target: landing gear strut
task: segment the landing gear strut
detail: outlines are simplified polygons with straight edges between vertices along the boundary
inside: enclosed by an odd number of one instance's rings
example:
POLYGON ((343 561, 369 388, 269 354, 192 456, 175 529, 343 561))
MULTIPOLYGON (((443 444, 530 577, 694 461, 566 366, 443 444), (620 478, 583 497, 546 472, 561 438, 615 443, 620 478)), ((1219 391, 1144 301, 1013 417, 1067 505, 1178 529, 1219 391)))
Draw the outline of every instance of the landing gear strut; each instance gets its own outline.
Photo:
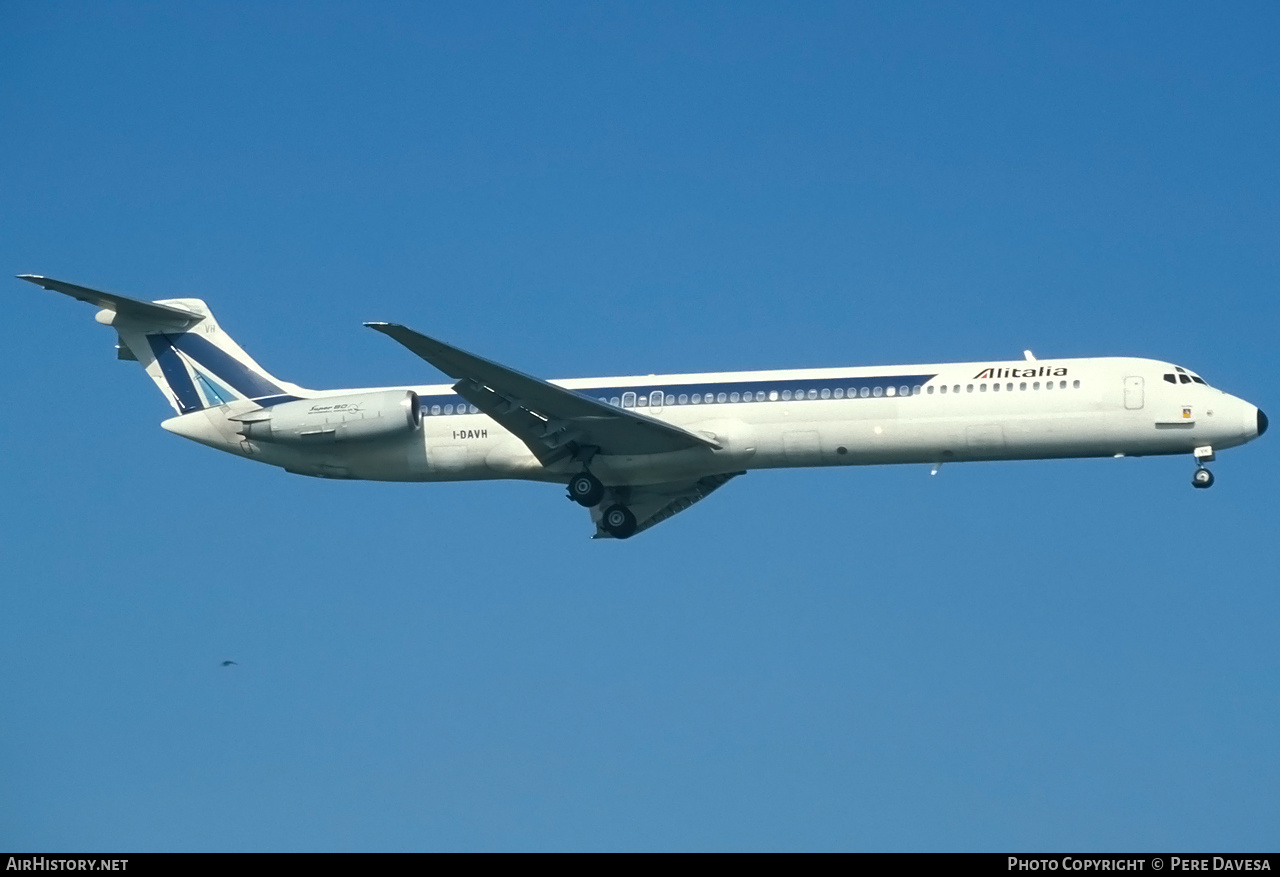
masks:
POLYGON ((568 485, 568 493, 570 498, 582 506, 590 508, 600 503, 603 498, 605 490, 604 486, 594 475, 585 471, 571 478, 568 485))
POLYGON ((1192 477, 1192 483, 1193 487, 1201 489, 1209 488, 1214 482, 1214 475, 1203 465, 1207 462, 1212 462, 1215 458, 1211 445, 1194 448, 1193 454, 1196 460, 1197 468, 1192 477))
POLYGON ((626 539, 635 533, 637 523, 634 514, 624 505, 617 504, 610 507, 604 512, 601 522, 604 529, 612 536, 619 539, 626 539))

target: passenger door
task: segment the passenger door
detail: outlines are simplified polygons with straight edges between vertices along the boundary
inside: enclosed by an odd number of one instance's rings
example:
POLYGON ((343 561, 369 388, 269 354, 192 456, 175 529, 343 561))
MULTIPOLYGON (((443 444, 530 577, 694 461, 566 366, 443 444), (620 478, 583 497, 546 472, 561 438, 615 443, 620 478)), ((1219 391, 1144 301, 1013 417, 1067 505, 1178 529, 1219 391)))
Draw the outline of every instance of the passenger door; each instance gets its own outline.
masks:
POLYGON ((1140 376, 1129 376, 1124 379, 1124 407, 1129 410, 1138 410, 1144 408, 1144 379, 1140 376))

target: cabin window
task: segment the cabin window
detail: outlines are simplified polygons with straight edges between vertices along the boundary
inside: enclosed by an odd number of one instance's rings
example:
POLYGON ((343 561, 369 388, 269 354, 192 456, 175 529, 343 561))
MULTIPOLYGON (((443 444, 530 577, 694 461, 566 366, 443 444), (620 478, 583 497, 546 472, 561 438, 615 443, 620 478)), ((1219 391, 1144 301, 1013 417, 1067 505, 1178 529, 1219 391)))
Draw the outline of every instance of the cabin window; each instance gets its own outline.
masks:
POLYGON ((648 397, 644 395, 639 395, 636 401, 636 405, 639 407, 647 407, 648 403, 648 397))
POLYGON ((740 394, 738 392, 734 392, 729 395, 729 402, 738 402, 740 398, 740 394))
POLYGON ((994 384, 993 384, 992 388, 994 392, 999 392, 1001 388, 1001 384, 996 383, 994 384))
POLYGON ((940 393, 945 395, 948 391, 948 389, 947 385, 941 385, 940 389, 940 393))
POLYGON ((830 389, 825 388, 822 389, 820 395, 823 400, 831 398, 831 393, 830 389))
POLYGON ((842 399, 844 394, 844 388, 836 388, 833 393, 834 399, 842 399))
POLYGON ((688 395, 683 393, 678 395, 677 404, 683 405, 687 403, 688 399, 688 395))
POLYGON ((769 392, 769 401, 778 401, 779 397, 779 392, 775 390, 769 392))
POLYGON ((702 400, 701 395, 696 393, 691 396, 690 400, 692 404, 696 405, 701 404, 702 400))
MULTIPOLYGON (((934 388, 931 384, 927 389, 927 394, 931 395, 934 394, 934 388)), ((944 390, 945 392, 945 387, 944 390)))
POLYGON ((673 394, 669 394, 665 396, 665 405, 674 405, 676 402, 676 398, 673 394))
POLYGON ((920 395, 922 391, 921 385, 915 385, 912 389, 912 395, 920 395))
POLYGON ((781 397, 783 401, 790 401, 792 395, 790 390, 785 390, 781 392, 781 397))
POLYGON ((1025 391, 1027 388, 1027 383, 1025 382, 1021 382, 1019 386, 1020 391, 1025 391))
POLYGON ((980 386, 980 392, 986 392, 987 390, 987 384, 983 382, 980 386))
POLYGON ((452 415, 454 406, 451 404, 446 404, 443 408, 443 413, 446 415, 452 415))
POLYGON ((720 403, 725 403, 728 399, 728 395, 724 392, 720 392, 716 397, 716 401, 720 403))
POLYGON ((1080 387, 1080 381, 1076 379, 1073 383, 1073 388, 1075 389, 1079 389, 1080 387))
POLYGON ((441 407, 438 403, 431 406, 431 415, 440 415, 441 411, 441 407))
POLYGON ((891 386, 886 389, 886 395, 890 397, 894 396, 896 393, 896 388, 891 386))
POLYGON ((878 387, 873 388, 872 393, 873 397, 881 397, 884 391, 882 387, 876 386, 878 387))

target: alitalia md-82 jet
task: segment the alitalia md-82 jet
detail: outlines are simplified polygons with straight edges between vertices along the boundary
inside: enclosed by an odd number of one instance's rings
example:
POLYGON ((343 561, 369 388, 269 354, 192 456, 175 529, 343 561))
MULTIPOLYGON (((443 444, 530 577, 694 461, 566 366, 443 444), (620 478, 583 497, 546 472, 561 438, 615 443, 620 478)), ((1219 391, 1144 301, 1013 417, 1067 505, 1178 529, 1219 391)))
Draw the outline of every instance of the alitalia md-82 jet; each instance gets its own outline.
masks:
POLYGON ((570 498, 590 510, 596 537, 625 539, 678 513, 750 468, 884 464, 1192 454, 1196 462, 1191 484, 1206 489, 1214 480, 1205 465, 1220 450, 1246 443, 1266 432, 1267 418, 1258 407, 1210 386, 1198 374, 1167 362, 1135 358, 1024 359, 1014 361, 541 380, 392 323, 369 323, 451 378, 451 384, 313 391, 271 376, 223 331, 203 301, 186 297, 148 302, 34 275, 19 275, 25 280, 101 307, 95 319, 118 332, 118 358, 139 361, 178 414, 160 424, 164 429, 220 450, 314 477, 395 481, 445 481, 514 478, 565 484, 570 498))

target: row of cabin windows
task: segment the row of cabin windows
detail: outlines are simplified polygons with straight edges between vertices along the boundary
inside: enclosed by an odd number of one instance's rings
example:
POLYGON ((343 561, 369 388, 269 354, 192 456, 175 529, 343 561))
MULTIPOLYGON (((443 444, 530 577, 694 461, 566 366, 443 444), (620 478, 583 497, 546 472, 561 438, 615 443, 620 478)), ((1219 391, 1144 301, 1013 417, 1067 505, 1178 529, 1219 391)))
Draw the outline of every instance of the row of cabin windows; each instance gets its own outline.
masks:
POLYGON ((600 402, 626 408, 721 403, 780 401, 908 396, 921 394, 921 385, 911 386, 903 385, 899 387, 834 388, 787 390, 731 392, 666 394, 662 391, 655 391, 646 395, 628 391, 620 396, 598 397, 600 402))
MULTIPOLYGON (((1042 384, 1039 380, 1029 384, 1024 381, 1019 383, 1017 389, 1021 391, 1042 389, 1042 384)), ((1043 384, 1043 389, 1052 391, 1055 387, 1055 382, 1046 380, 1043 384)), ((1015 388, 1014 382, 1009 382, 1003 385, 1005 392, 1013 392, 1015 388)), ((989 388, 987 382, 976 385, 978 392, 987 392, 989 388)), ((1000 392, 1003 386, 999 383, 993 383, 989 386, 991 391, 1000 392)), ((1057 389, 1067 389, 1069 384, 1066 380, 1057 382, 1057 389)), ((975 384, 970 383, 965 386, 965 392, 971 393, 975 391, 975 384)), ((961 393, 961 385, 955 384, 950 389, 951 393, 961 393)), ((948 385, 940 385, 939 394, 947 394, 949 390, 948 385)), ((1074 380, 1071 385, 1073 389, 1079 389, 1081 385, 1080 380, 1074 380)), ((934 393, 934 387, 930 386, 927 391, 929 395, 934 393)))
POLYGON ((450 415, 455 413, 460 414, 475 414, 479 413, 479 409, 475 406, 464 403, 455 404, 443 404, 445 405, 435 404, 431 405, 429 411, 429 415, 450 415))
MULTIPOLYGON (((611 397, 598 397, 600 402, 626 408, 697 404, 859 398, 873 398, 920 395, 922 391, 921 385, 903 386, 875 387, 768 391, 692 394, 665 394, 661 391, 654 391, 647 395, 638 395, 634 391, 611 397)), ((454 404, 431 404, 429 415, 476 414, 480 411, 473 405, 458 403, 454 404)), ((966 385, 965 392, 988 392, 988 383, 966 385)), ((1031 390, 1041 390, 1043 385, 1038 380, 1030 385, 1031 390)), ((1000 392, 1002 385, 994 382, 989 388, 994 392, 1000 392)), ((1054 381, 1045 381, 1043 389, 1054 390, 1054 381)), ((953 394, 962 392, 960 383, 949 388, 953 394)), ((938 394, 948 394, 948 385, 939 385, 938 394)), ((1010 382, 1004 385, 1006 393, 1014 391, 1014 384, 1010 382)), ((1058 381, 1058 389, 1067 389, 1067 380, 1058 381)), ((1028 382, 1020 382, 1018 389, 1024 391, 1029 387, 1028 382)), ((934 395, 935 387, 931 384, 927 389, 927 394, 934 395)), ((1080 389, 1080 380, 1075 380, 1071 385, 1076 389, 1080 389)))

